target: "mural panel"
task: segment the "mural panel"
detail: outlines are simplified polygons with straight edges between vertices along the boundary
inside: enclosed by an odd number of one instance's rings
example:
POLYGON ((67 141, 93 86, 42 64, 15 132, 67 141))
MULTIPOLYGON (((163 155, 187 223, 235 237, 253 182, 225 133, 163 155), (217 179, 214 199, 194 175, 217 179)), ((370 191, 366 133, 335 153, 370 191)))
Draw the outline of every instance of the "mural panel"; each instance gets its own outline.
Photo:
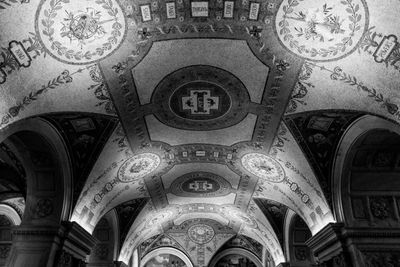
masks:
POLYGON ((159 255, 154 257, 149 260, 144 266, 147 267, 186 267, 186 264, 183 262, 184 261, 175 255, 169 254, 161 254, 159 255))

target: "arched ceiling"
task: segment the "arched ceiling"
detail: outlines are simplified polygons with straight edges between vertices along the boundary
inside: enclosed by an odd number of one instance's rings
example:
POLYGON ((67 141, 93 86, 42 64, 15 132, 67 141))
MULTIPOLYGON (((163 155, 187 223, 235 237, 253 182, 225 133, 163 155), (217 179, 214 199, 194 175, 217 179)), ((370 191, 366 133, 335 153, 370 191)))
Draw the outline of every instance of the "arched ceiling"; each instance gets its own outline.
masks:
POLYGON ((400 116, 399 73, 400 61, 399 26, 400 1, 396 0, 341 0, 313 1, 309 0, 231 1, 178 0, 174 1, 151 0, 2 0, 0 4, 0 130, 19 120, 34 116, 41 116, 51 121, 67 141, 74 163, 75 207, 71 218, 91 233, 100 218, 115 207, 119 213, 132 201, 141 199, 142 210, 132 208, 132 220, 126 219, 125 234, 120 257, 125 263, 142 241, 170 230, 190 220, 208 218, 235 232, 253 238, 269 250, 276 263, 285 261, 275 223, 263 210, 272 205, 284 205, 301 216, 314 234, 335 218, 332 213, 329 169, 336 146, 344 129, 355 119, 367 112, 398 123, 400 116))

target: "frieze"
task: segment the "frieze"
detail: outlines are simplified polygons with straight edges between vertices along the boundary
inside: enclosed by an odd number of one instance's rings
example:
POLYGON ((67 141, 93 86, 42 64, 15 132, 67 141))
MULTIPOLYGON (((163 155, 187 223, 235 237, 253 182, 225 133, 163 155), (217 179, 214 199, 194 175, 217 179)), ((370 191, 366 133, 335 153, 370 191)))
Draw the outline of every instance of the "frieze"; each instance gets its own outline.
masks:
POLYGON ((192 172, 179 177, 171 184, 170 189, 167 189, 167 193, 170 192, 178 196, 189 197, 214 197, 223 196, 233 192, 233 190, 229 182, 222 177, 213 173, 205 172, 192 172))

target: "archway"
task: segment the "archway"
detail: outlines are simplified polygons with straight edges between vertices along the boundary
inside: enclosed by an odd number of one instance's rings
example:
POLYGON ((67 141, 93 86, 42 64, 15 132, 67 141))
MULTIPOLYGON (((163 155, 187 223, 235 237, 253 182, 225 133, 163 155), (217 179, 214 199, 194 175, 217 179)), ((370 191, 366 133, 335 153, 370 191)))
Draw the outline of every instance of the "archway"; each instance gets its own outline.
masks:
POLYGON ((140 267, 193 267, 193 265, 189 258, 185 254, 179 250, 174 248, 166 247, 162 247, 164 248, 159 248, 152 251, 145 255, 140 262, 140 267))
POLYGON ((13 244, 7 262, 7 266, 44 266, 54 262, 58 247, 54 244, 59 243, 58 238, 61 222, 69 220, 71 210, 70 203, 72 183, 72 175, 70 165, 70 159, 64 142, 58 131, 48 122, 40 118, 31 118, 16 122, 0 133, 0 144, 7 144, 23 167, 26 174, 26 192, 21 193, 25 200, 25 206, 20 226, 13 231, 13 244), (36 241, 36 234, 41 236, 40 242, 36 241))
POLYGON ((263 267, 262 262, 252 253, 244 249, 238 248, 233 248, 222 251, 216 255, 214 257, 210 262, 209 267, 263 267))

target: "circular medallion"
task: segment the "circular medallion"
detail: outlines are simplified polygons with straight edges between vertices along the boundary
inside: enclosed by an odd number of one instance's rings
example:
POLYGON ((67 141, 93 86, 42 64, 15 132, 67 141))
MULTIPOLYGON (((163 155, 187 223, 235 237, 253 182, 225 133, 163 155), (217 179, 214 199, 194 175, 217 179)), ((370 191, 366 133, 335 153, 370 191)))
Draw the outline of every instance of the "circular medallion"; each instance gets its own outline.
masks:
POLYGON ((266 155, 259 153, 250 153, 243 156, 241 160, 242 165, 246 170, 260 178, 265 179, 271 182, 276 182, 276 183, 284 181, 285 174, 283 169, 279 163, 274 159, 266 155))
POLYGON ((215 234, 214 229, 210 226, 206 224, 197 224, 190 226, 188 230, 188 235, 189 239, 195 243, 200 244, 205 244, 211 241, 213 238, 215 234))
POLYGON ((368 10, 364 0, 333 0, 324 2, 309 0, 284 0, 281 4, 276 16, 275 27, 280 40, 287 49, 299 56, 310 60, 321 61, 327 61, 342 58, 351 53, 356 49, 368 27, 368 10))
POLYGON ((232 74, 219 68, 203 65, 184 67, 168 75, 157 85, 152 98, 152 102, 154 105, 155 115, 161 122, 172 127, 181 129, 206 131, 225 128, 236 124, 243 120, 247 115, 250 102, 250 98, 248 93, 242 82, 232 74))
POLYGON ((211 197, 222 196, 226 195, 230 193, 232 189, 230 184, 225 179, 218 175, 212 173, 206 172, 192 172, 179 177, 174 181, 170 187, 170 191, 174 194, 179 196, 190 197, 211 197))
POLYGON ((121 182, 126 183, 134 181, 148 174, 156 169, 159 165, 161 161, 160 157, 158 155, 150 153, 145 153, 137 155, 130 158, 124 162, 118 171, 118 178, 121 182))
POLYGON ((41 0, 39 7, 36 14, 36 31, 44 47, 48 53, 57 59, 65 63, 72 64, 88 64, 103 59, 117 49, 122 42, 126 31, 126 25, 123 11, 116 0, 53 0, 49 1, 41 0))

